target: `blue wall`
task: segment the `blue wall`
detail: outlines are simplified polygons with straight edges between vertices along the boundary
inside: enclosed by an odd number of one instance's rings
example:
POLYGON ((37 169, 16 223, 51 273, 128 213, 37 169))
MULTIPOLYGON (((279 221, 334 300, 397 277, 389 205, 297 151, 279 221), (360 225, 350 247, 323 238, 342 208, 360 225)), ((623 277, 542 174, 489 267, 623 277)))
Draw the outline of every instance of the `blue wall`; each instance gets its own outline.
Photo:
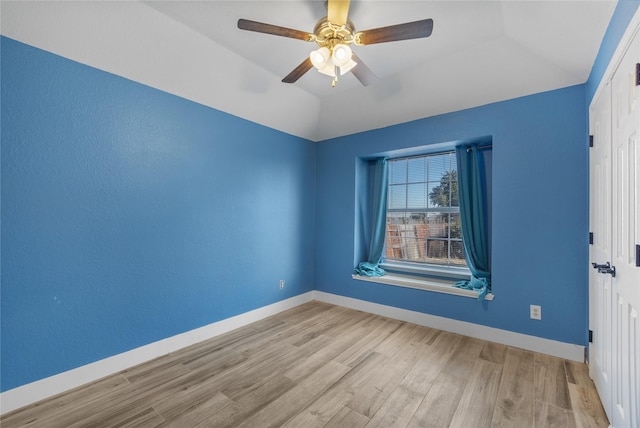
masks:
MULTIPOLYGON (((322 291, 561 341, 584 345, 587 326, 587 295, 588 175, 584 84, 564 89, 503 102, 322 142, 317 151, 317 231, 316 288, 322 291), (354 266, 354 245, 362 232, 356 227, 360 213, 355 211, 355 201, 360 198, 355 189, 361 189, 360 159, 372 154, 487 136, 493 139, 492 173, 493 245, 492 261, 494 301, 481 303, 474 299, 354 280, 350 276, 354 266), (542 321, 529 320, 529 304, 542 305, 542 321)), ((356 244, 355 251, 362 251, 356 244)))
POLYGON ((1 113, 2 163, 2 244, 1 366, 3 391, 314 289, 315 144, 24 45, 2 37, 1 113), (279 279, 286 279, 286 289, 279 290, 279 279))

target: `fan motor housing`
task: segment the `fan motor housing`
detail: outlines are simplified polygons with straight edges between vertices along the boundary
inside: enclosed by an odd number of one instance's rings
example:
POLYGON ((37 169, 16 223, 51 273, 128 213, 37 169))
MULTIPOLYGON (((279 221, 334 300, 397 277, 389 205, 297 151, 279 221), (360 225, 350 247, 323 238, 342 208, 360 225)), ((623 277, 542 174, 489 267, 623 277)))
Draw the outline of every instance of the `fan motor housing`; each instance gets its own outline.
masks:
POLYGON ((348 19, 344 26, 337 26, 328 21, 327 17, 324 17, 317 22, 314 28, 314 34, 317 38, 316 41, 319 46, 331 49, 338 43, 349 44, 353 42, 353 34, 355 30, 355 27, 352 21, 348 19))

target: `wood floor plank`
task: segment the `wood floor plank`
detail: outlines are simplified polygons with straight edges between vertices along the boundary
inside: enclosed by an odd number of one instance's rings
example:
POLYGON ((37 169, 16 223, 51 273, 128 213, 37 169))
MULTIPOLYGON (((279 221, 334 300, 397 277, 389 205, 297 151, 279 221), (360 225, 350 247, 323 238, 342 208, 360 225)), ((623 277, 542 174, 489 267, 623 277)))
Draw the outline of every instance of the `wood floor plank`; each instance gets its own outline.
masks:
POLYGON ((439 335, 445 333, 444 331, 440 330, 435 330, 434 329, 433 334, 427 335, 424 340, 424 344, 425 343, 428 345, 432 345, 439 335))
POLYGON ((459 404, 468 379, 443 371, 438 376, 414 414, 408 425, 411 428, 440 428, 449 426, 459 404))
POLYGON ((364 326, 361 334, 355 338, 358 339, 347 349, 335 358, 336 361, 349 366, 353 366, 366 356, 389 336, 399 329, 402 323, 396 320, 384 319, 383 323, 379 324, 373 329, 369 331, 364 326))
POLYGON ((259 322, 248 325, 213 338, 193 345, 168 355, 172 357, 179 354, 182 363, 192 368, 201 365, 198 360, 203 357, 207 359, 211 357, 218 358, 222 355, 232 352, 241 352, 249 344, 250 347, 254 347, 258 344, 260 340, 269 340, 293 327, 283 319, 277 315, 265 319, 259 322))
POLYGON ((234 428, 238 426, 241 421, 245 420, 247 414, 252 415, 254 412, 248 412, 239 403, 232 402, 231 404, 220 409, 214 413, 210 414, 207 419, 197 425, 193 425, 192 428, 234 428))
MULTIPOLYGON (((461 336, 460 340, 457 345, 449 360, 442 370, 450 373, 456 376, 467 378, 471 376, 475 363, 478 358, 484 343, 482 340, 464 336, 461 336)), ((441 332, 441 334, 446 334, 445 332, 441 332)))
POLYGON ((270 403, 265 407, 238 426, 241 427, 257 427, 264 428, 281 426, 284 423, 295 416, 299 411, 313 401, 334 383, 336 382, 350 370, 348 366, 332 361, 330 361, 316 372, 282 395, 270 403))
POLYGON ((592 380, 589 376, 589 369, 586 364, 565 360, 564 364, 567 376, 568 385, 572 408, 574 411, 575 422, 578 427, 609 427, 609 422, 592 380))
POLYGON ((541 354, 535 354, 534 365, 535 399, 568 410, 572 410, 564 361, 559 358, 541 354))
POLYGON ((233 406, 233 401, 231 400, 223 394, 218 392, 208 399, 183 410, 182 412, 175 414, 170 418, 158 425, 158 428, 178 428, 193 427, 208 419, 211 415, 219 412, 224 408, 233 406))
POLYGON ((165 419, 169 421, 179 418, 180 415, 199 405, 209 401, 213 397, 221 398, 221 391, 217 388, 212 388, 208 382, 188 386, 178 390, 171 394, 153 402, 152 407, 165 419))
POLYGON ((341 323, 341 318, 333 314, 327 313, 326 316, 319 315, 295 326, 292 330, 298 330, 288 334, 289 337, 283 339, 295 346, 303 346, 303 345, 319 336, 323 336, 328 337, 325 333, 332 330, 341 323))
POLYGON ((251 390, 244 393, 234 400, 234 406, 226 408, 216 413, 206 421, 205 426, 214 426, 219 428, 230 427, 235 427, 241 424, 245 420, 261 410, 283 394, 295 387, 295 383, 286 377, 277 373, 252 386, 251 390))
POLYGON ((86 407, 65 418, 65 422, 61 425, 67 428, 73 428, 100 427, 105 425, 104 421, 109 421, 109 426, 117 426, 125 423, 145 413, 150 406, 154 397, 170 395, 178 389, 177 383, 173 382, 173 388, 165 388, 157 384, 154 388, 148 390, 142 389, 132 389, 121 395, 110 399, 109 406, 90 407, 86 407))
POLYGON ((108 419, 110 427, 117 427, 126 426, 132 424, 136 424, 145 419, 152 413, 152 409, 143 405, 132 405, 130 406, 125 406, 115 412, 109 412, 107 417, 97 417, 91 416, 67 425, 68 428, 77 428, 100 427, 105 425, 103 421, 108 419))
POLYGON ((175 358, 168 356, 164 356, 122 372, 122 374, 130 383, 134 383, 140 380, 147 380, 155 376, 159 376, 166 380, 166 373, 171 373, 171 375, 178 376, 189 372, 189 368, 184 365, 181 361, 176 361, 175 358))
MULTIPOLYGON (((421 427, 437 428, 449 426, 458 407, 463 393, 485 342, 463 336, 453 335, 454 338, 458 338, 457 344, 452 353, 415 413, 409 425, 414 428, 421 427)), ((449 346, 450 342, 439 337, 451 333, 439 332, 437 336, 430 339, 429 343, 433 346, 442 345, 449 346)))
POLYGON ((63 427, 67 428, 77 426, 87 427, 92 426, 100 426, 102 421, 109 420, 111 424, 116 424, 128 418, 143 412, 151 406, 153 400, 169 395, 180 388, 186 380, 195 381, 191 372, 185 373, 179 365, 170 366, 178 372, 176 373, 168 369, 164 372, 157 372, 154 377, 143 378, 134 384, 129 383, 116 393, 103 398, 104 401, 87 403, 79 400, 72 412, 58 412, 53 420, 48 421, 48 426, 63 427), (103 406, 104 402, 108 402, 108 406, 103 406))
POLYGON ((486 342, 483 346, 479 358, 498 364, 502 364, 504 363, 507 346, 499 344, 492 342, 486 342))
POLYGON ((477 359, 475 366, 467 383, 459 404, 455 412, 450 425, 452 427, 467 428, 472 426, 476 428, 489 427, 491 426, 501 374, 503 369, 501 365, 489 362, 482 359, 477 359))
POLYGON ((254 402, 262 406, 267 404, 276 397, 281 395, 295 387, 298 383, 277 371, 269 375, 266 372, 262 378, 249 384, 244 389, 224 389, 222 392, 235 401, 246 406, 251 406, 255 409, 254 402))
POLYGON ((423 399, 424 395, 413 391, 402 386, 397 386, 381 407, 370 420, 366 427, 369 428, 403 428, 407 426, 413 415, 423 399))
POLYGON ((128 419, 123 421, 119 424, 113 425, 112 428, 141 428, 156 427, 161 425, 165 421, 153 408, 148 408, 142 412, 135 415, 128 419))
POLYGON ((575 421, 578 428, 605 428, 609 426, 609 422, 601 402, 594 387, 590 388, 571 383, 568 384, 575 421))
POLYGON ((413 324, 409 323, 402 323, 399 328, 381 342, 375 347, 376 352, 392 356, 397 354, 400 350, 421 342, 431 329, 413 324))
POLYGON ((345 405, 369 418, 377 412, 393 391, 400 383, 415 364, 418 357, 418 353, 408 354, 399 354, 394 358, 389 358, 384 365, 380 366, 376 375, 369 378, 369 381, 354 391, 354 397, 345 405))
POLYGON ((338 307, 333 307, 315 317, 300 324, 306 329, 312 329, 318 331, 321 329, 320 334, 327 336, 334 337, 353 330, 374 317, 373 315, 358 311, 352 311, 346 308, 338 307), (325 322, 318 322, 325 319, 325 322))
MULTIPOLYGON (((333 419, 353 397, 356 391, 360 390, 372 377, 376 376, 380 368, 388 361, 389 357, 376 352, 372 352, 351 369, 348 373, 336 382, 323 394, 315 400, 284 425, 285 428, 294 428, 303 427, 308 428, 323 427, 333 419)), ((368 423, 369 418, 365 417, 368 423)))
POLYGON ((496 408, 494 412, 492 426, 508 428, 518 426, 525 427, 533 427, 534 395, 534 352, 510 348, 505 353, 503 371, 497 398, 496 408))
POLYGON ((334 359, 348 349, 352 345, 355 338, 352 335, 346 334, 332 338, 327 336, 323 337, 328 343, 312 355, 294 365, 285 372, 285 375, 291 379, 297 381, 307 377, 328 361, 334 359))
POLYGON ((262 379, 276 373, 286 372, 288 368, 306 360, 328 345, 332 339, 328 337, 324 337, 320 336, 315 338, 313 341, 306 343, 304 347, 294 348, 285 354, 278 356, 277 347, 274 350, 273 358, 266 357, 263 359, 250 360, 256 363, 252 365, 246 364, 236 371, 233 376, 226 376, 226 380, 219 382, 223 387, 222 391, 228 396, 235 400, 246 391, 251 389, 255 385, 260 383, 262 379))
POLYGON ((534 428, 574 428, 576 427, 574 415, 572 411, 544 402, 536 400, 534 404, 534 428))
POLYGON ((56 422, 60 415, 65 415, 76 412, 78 408, 104 402, 111 394, 118 394, 127 388, 130 384, 120 373, 77 388, 62 394, 36 403, 6 414, 0 420, 0 426, 22 427, 26 426, 35 427, 52 427, 64 422, 56 422))
POLYGON ((314 317, 336 309, 336 306, 328 303, 318 301, 314 301, 303 305, 301 305, 281 313, 274 315, 273 317, 279 320, 283 320, 290 325, 298 325, 314 317))
POLYGON ((430 345, 422 345, 419 349, 417 361, 401 382, 402 386, 416 392, 424 395, 427 393, 445 365, 447 364, 455 350, 462 336, 450 333, 443 333, 430 345))
MULTIPOLYGON (((390 319, 386 317, 380 316, 375 316, 363 320, 358 326, 372 331, 377 329, 381 326, 387 324, 390 319)), ((397 322, 400 323, 400 321, 397 322)))
POLYGON ((294 346, 289 344, 281 344, 275 343, 265 347, 260 346, 261 353, 254 352, 253 356, 230 367, 223 371, 219 371, 219 363, 211 367, 205 366, 194 372, 194 376, 202 376, 200 382, 184 382, 184 389, 193 388, 194 392, 204 388, 208 389, 214 386, 220 391, 224 389, 238 389, 239 385, 251 385, 269 374, 288 366, 299 357, 300 348, 294 346))
MULTIPOLYGON (((324 428, 343 428, 347 427, 352 428, 360 428, 365 427, 369 420, 370 419, 361 414, 346 407, 342 407, 324 426, 324 428)), ((299 425, 303 427, 307 428, 307 425, 299 425)))
POLYGON ((593 385, 593 381, 589 376, 589 369, 586 364, 573 361, 563 360, 567 377, 567 381, 571 384, 579 385, 580 386, 589 388, 593 385))
POLYGON ((1 416, 0 423, 3 428, 28 427, 60 428, 81 427, 192 427, 201 428, 272 427, 301 428, 384 426, 433 427, 531 426, 540 427, 606 427, 607 420, 585 365, 320 302, 310 302, 292 309, 142 364, 93 383, 1 416))

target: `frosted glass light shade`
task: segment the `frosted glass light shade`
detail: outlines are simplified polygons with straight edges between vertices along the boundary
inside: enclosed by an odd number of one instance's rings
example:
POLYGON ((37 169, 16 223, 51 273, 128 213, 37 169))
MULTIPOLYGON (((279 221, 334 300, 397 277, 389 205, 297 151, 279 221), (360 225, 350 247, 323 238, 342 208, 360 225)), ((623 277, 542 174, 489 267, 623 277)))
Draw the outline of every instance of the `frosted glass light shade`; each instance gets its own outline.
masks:
POLYGON ((322 47, 316 50, 315 50, 310 53, 310 59, 313 65, 316 69, 320 70, 327 66, 330 61, 330 57, 331 55, 329 49, 325 47, 322 47))
POLYGON ((333 52, 331 58, 333 60, 334 64, 340 67, 347 65, 351 61, 352 53, 351 48, 347 45, 342 44, 338 44, 333 48, 333 52))
POLYGON ((357 65, 357 63, 351 59, 344 65, 339 67, 340 69, 340 75, 344 75, 347 73, 357 65))

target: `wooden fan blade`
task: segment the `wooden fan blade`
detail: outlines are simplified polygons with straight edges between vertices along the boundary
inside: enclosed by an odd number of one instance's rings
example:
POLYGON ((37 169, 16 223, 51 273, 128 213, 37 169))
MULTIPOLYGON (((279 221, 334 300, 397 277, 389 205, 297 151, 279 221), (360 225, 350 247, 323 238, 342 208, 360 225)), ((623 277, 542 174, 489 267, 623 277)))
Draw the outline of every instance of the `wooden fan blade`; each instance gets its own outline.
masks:
POLYGON ((308 57, 281 81, 287 83, 293 83, 297 81, 301 77, 313 67, 313 65, 309 57, 308 57))
POLYGON ((357 44, 365 45, 410 39, 427 37, 431 35, 433 28, 433 19, 426 19, 422 20, 401 24, 378 28, 359 32, 354 35, 357 44))
POLYGON ((354 52, 352 58, 357 64, 351 71, 354 76, 360 81, 362 85, 367 86, 374 83, 378 79, 375 75, 362 61, 354 52))
POLYGON ((237 25, 239 29, 275 35, 308 41, 312 41, 312 35, 306 32, 302 31, 274 25, 254 21, 243 19, 239 19, 237 25))
POLYGON ((347 21, 349 8, 350 4, 350 0, 328 0, 328 4, 327 7, 328 11, 327 18, 330 23, 339 26, 345 25, 347 21))

